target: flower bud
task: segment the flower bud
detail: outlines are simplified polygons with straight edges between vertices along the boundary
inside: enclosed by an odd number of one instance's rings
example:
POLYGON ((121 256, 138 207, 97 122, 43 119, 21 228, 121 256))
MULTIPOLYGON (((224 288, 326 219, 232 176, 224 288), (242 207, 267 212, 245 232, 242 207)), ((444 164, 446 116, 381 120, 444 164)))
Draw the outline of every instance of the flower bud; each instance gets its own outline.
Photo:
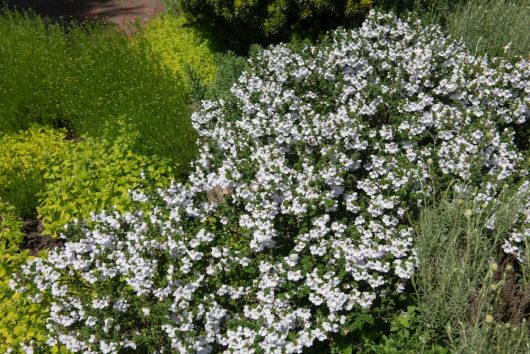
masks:
POLYGON ((494 262, 489 265, 489 269, 494 272, 495 270, 496 272, 498 268, 498 264, 494 262))

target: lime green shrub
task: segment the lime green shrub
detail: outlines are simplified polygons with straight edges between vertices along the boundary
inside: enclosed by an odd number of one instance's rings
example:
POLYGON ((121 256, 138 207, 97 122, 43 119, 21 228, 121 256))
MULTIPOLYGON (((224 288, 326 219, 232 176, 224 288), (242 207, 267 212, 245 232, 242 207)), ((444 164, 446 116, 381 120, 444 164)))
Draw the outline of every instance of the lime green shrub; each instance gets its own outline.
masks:
POLYGON ((43 220, 47 234, 57 235, 62 226, 76 218, 88 217, 91 211, 97 212, 103 209, 115 207, 118 211, 125 211, 132 204, 129 194, 129 189, 140 189, 144 185, 149 187, 153 184, 159 187, 169 184, 173 171, 169 160, 155 157, 147 157, 131 152, 130 147, 136 140, 134 136, 123 136, 112 142, 99 138, 85 138, 78 142, 65 139, 66 135, 64 130, 33 127, 18 134, 8 134, 0 139, 0 197, 15 205, 18 214, 23 218, 37 216, 43 220), (148 179, 142 179, 142 173, 148 174, 148 179))
POLYGON ((195 132, 192 127, 187 106, 186 90, 182 78, 169 73, 146 40, 139 38, 132 47, 125 35, 100 27, 69 26, 66 35, 61 25, 48 23, 35 15, 24 15, 0 9, 0 78, 0 132, 16 132, 36 123, 68 128, 70 134, 78 135, 103 136, 114 141, 123 131, 118 117, 122 117, 128 132, 139 132, 139 138, 133 148, 138 153, 168 157, 181 167, 177 171, 183 174, 189 162, 195 155, 195 132))
POLYGON ((115 142, 110 142, 93 138, 89 138, 77 144, 70 144, 67 157, 62 161, 61 165, 56 164, 51 166, 44 175, 46 182, 43 192, 40 196, 41 203, 37 209, 39 217, 42 218, 47 233, 57 235, 64 225, 76 218, 87 218, 91 212, 97 212, 114 207, 121 212, 128 210, 132 205, 129 190, 152 186, 161 187, 169 184, 172 171, 169 161, 163 159, 149 158, 132 153, 128 148, 127 141, 120 139, 115 142), (149 182, 141 177, 144 172, 149 175, 149 182))
POLYGON ((16 269, 28 259, 27 251, 20 252, 20 246, 23 240, 21 229, 22 224, 18 219, 14 208, 0 199, 0 352, 4 353, 10 348, 16 348, 22 343, 28 344, 31 340, 37 343, 45 341, 45 320, 47 316, 47 308, 42 304, 35 304, 21 294, 16 294, 10 289, 9 282, 10 277, 16 269))
POLYGON ((68 154, 68 145, 65 140, 65 131, 34 127, 16 134, 7 134, 0 137, 0 197, 15 207, 17 214, 24 218, 34 216, 38 202, 37 194, 43 190, 45 184, 44 175, 49 168, 54 165, 59 166, 68 154))
POLYGON ((214 57, 210 47, 209 41, 202 36, 201 33, 189 25, 184 17, 175 17, 169 14, 151 20, 143 32, 143 36, 151 46, 154 52, 160 56, 167 67, 173 72, 184 78, 189 85, 190 75, 189 71, 191 70, 195 72, 199 79, 206 83, 212 82, 216 74, 216 68, 214 62, 214 57))

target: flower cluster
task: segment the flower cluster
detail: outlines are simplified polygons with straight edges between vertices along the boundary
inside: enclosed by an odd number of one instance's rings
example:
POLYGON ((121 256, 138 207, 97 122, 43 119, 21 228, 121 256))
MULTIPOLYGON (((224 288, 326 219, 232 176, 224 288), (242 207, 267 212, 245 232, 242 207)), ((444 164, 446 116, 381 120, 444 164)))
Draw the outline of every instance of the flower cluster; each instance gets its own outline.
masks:
MULTIPOLYGON (((503 251, 507 254, 513 255, 520 262, 528 266, 530 262, 530 181, 525 181, 517 190, 514 199, 519 202, 513 210, 511 210, 512 223, 508 237, 502 246, 503 251)), ((496 220, 494 216, 488 222, 488 227, 494 228, 496 220)))
POLYGON ((360 29, 351 31, 337 30, 323 44, 297 49, 284 44, 269 48, 250 60, 251 70, 243 74, 225 99, 204 102, 192 118, 203 145, 188 181, 150 195, 134 194, 135 200, 156 205, 149 213, 103 213, 67 227, 65 248, 51 251, 47 259, 33 259, 12 286, 35 294, 37 302, 41 293, 51 294, 49 327, 51 345, 60 342, 73 352, 114 353, 121 348, 154 348, 159 352, 298 353, 337 332, 361 311, 372 306, 382 296, 402 291, 417 265, 409 219, 436 187, 445 188, 451 180, 461 188, 488 186, 477 199, 489 200, 508 182, 526 177, 524 152, 517 148, 518 129, 529 122, 529 62, 512 63, 469 55, 461 44, 445 37, 437 27, 426 27, 373 11, 360 29))

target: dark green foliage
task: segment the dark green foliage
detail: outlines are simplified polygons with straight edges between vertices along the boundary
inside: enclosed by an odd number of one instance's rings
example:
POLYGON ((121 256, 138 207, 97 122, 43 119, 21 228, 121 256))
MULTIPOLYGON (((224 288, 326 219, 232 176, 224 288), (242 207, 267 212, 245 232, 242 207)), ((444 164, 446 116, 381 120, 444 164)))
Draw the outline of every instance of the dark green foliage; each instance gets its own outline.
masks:
POLYGON ((85 28, 74 25, 70 26, 65 34, 61 25, 47 23, 41 18, 31 15, 22 15, 4 10, 0 14, 0 106, 0 132, 15 131, 26 128, 35 123, 67 128, 75 135, 105 136, 113 140, 120 135, 124 124, 128 132, 140 134, 134 150, 143 154, 153 154, 171 158, 179 167, 177 171, 184 173, 189 161, 195 156, 195 133, 191 126, 185 89, 180 78, 169 74, 151 50, 147 42, 140 39, 130 44, 124 35, 96 27, 85 28), (123 117, 120 124, 117 117, 123 117))
POLYGON ((522 0, 380 0, 304 0, 300 1, 288 0, 166 0, 167 7, 174 12, 183 12, 212 37, 214 43, 224 49, 229 48, 243 55, 252 43, 268 44, 283 41, 297 40, 307 37, 316 39, 329 30, 339 26, 350 27, 360 25, 368 10, 374 7, 403 13, 410 12, 428 22, 438 23, 445 27, 448 32, 456 37, 462 37, 472 51, 482 54, 504 55, 504 47, 511 42, 508 54, 526 56, 530 55, 530 14, 528 1, 522 0))
POLYGON ((226 94, 237 80, 242 72, 248 69, 248 64, 246 59, 238 56, 231 52, 227 52, 229 53, 217 54, 214 58, 218 71, 216 78, 212 84, 211 83, 209 94, 211 98, 219 98, 226 94))
POLYGON ((238 79, 242 72, 249 68, 248 62, 246 58, 239 56, 229 50, 227 53, 215 53, 214 58, 216 69, 216 74, 211 83, 205 83, 200 77, 197 71, 190 66, 186 68, 187 73, 186 75, 189 80, 191 89, 189 95, 194 107, 197 108, 202 100, 207 99, 217 99, 226 96, 232 86, 238 79))
POLYGON ((251 43, 258 43, 265 44, 307 36, 316 37, 326 31, 340 25, 345 26, 352 24, 358 24, 367 10, 378 2, 371 0, 349 0, 345 1, 323 0, 306 0, 302 1, 286 0, 275 0, 271 1, 255 0, 167 0, 170 9, 181 9, 214 37, 216 42, 224 48, 228 48, 244 54, 251 43))

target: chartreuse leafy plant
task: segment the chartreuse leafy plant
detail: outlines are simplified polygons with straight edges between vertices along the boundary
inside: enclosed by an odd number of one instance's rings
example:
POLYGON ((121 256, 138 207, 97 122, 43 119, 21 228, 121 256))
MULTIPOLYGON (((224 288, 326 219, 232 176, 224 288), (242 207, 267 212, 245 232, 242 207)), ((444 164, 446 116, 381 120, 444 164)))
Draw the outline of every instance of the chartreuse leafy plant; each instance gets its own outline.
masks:
POLYGON ((54 165, 59 168, 68 154, 68 143, 64 140, 66 131, 33 126, 29 129, 16 134, 6 134, 0 137, 0 198, 14 206, 19 216, 23 218, 35 216, 36 208, 38 204, 38 195, 43 189, 46 182, 44 176, 47 171, 54 165))
POLYGON ((126 122, 125 128, 130 134, 137 133, 141 136, 132 147, 135 152, 144 154, 170 158, 181 167, 175 171, 183 177, 190 160, 194 158, 196 152, 195 143, 196 135, 192 127, 187 106, 187 93, 183 80, 175 75, 171 75, 145 39, 138 38, 132 46, 124 34, 97 26, 87 27, 71 24, 65 33, 63 26, 47 22, 36 15, 21 14, 7 10, 0 10, 0 35, 2 42, 0 51, 0 132, 16 132, 22 129, 27 129, 33 124, 45 124, 56 127, 66 127, 71 135, 86 135, 114 140, 123 133, 122 121, 126 122))
POLYGON ((19 215, 24 218, 37 216, 43 220, 46 232, 57 236, 65 224, 76 218, 88 217, 90 213, 113 207, 122 212, 132 206, 128 191, 142 188, 161 187, 169 184, 172 178, 173 168, 170 160, 153 157, 147 157, 131 152, 131 147, 138 136, 124 134, 113 142, 96 138, 85 138, 78 141, 65 140, 66 131, 33 127, 17 134, 8 134, 0 138, 0 197, 14 205, 19 215))
MULTIPOLYGON (((477 187, 473 202, 477 209, 486 206, 509 184, 528 177, 528 160, 517 139, 517 132, 528 120, 529 62, 514 63, 472 56, 460 43, 448 38, 436 27, 398 19, 394 15, 372 12, 359 30, 333 32, 328 40, 316 46, 277 45, 251 59, 250 65, 225 97, 204 103, 192 118, 203 145, 188 181, 153 193, 134 193, 134 200, 156 205, 146 213, 140 205, 132 212, 106 211, 68 225, 65 248, 51 251, 46 259, 32 259, 15 279, 17 291, 53 296, 54 303, 50 308, 50 344, 62 343, 71 351, 114 353, 135 349, 142 352, 274 352, 297 353, 330 340, 345 328, 353 330, 374 317, 368 312, 394 300, 403 291, 419 265, 411 222, 425 201, 452 184, 458 194, 477 187)), ((503 252, 507 257, 526 252, 526 238, 509 234, 503 252)))
POLYGON ((78 143, 70 143, 67 157, 59 164, 53 164, 44 174, 45 186, 39 195, 40 203, 37 209, 39 217, 42 218, 47 233, 57 236, 65 224, 70 222, 75 218, 87 218, 91 212, 99 212, 104 209, 113 207, 120 212, 130 209, 132 204, 129 194, 129 190, 140 190, 144 187, 162 187, 170 184, 172 172, 171 162, 166 159, 150 158, 132 153, 129 148, 129 142, 122 138, 112 142, 89 137, 78 143))
POLYGON ((189 75, 194 75, 205 84, 212 82, 216 75, 216 67, 214 61, 214 56, 209 41, 201 35, 202 34, 189 25, 187 21, 184 17, 177 17, 167 14, 150 21, 143 31, 142 36, 152 48, 155 53, 159 55, 165 65, 173 72, 186 80, 188 85, 192 85, 190 81, 194 78, 189 75))
MULTIPOLYGON (((17 349, 25 346, 43 344, 46 340, 45 320, 47 316, 48 308, 45 303, 34 303, 22 294, 17 294, 12 291, 9 284, 9 280, 14 271, 22 264, 26 262, 29 257, 27 251, 20 251, 23 239, 23 233, 21 232, 22 222, 18 219, 16 209, 0 199, 0 352, 5 353, 10 349, 17 349)), ((58 348, 51 348, 52 352, 56 352, 58 348)))

